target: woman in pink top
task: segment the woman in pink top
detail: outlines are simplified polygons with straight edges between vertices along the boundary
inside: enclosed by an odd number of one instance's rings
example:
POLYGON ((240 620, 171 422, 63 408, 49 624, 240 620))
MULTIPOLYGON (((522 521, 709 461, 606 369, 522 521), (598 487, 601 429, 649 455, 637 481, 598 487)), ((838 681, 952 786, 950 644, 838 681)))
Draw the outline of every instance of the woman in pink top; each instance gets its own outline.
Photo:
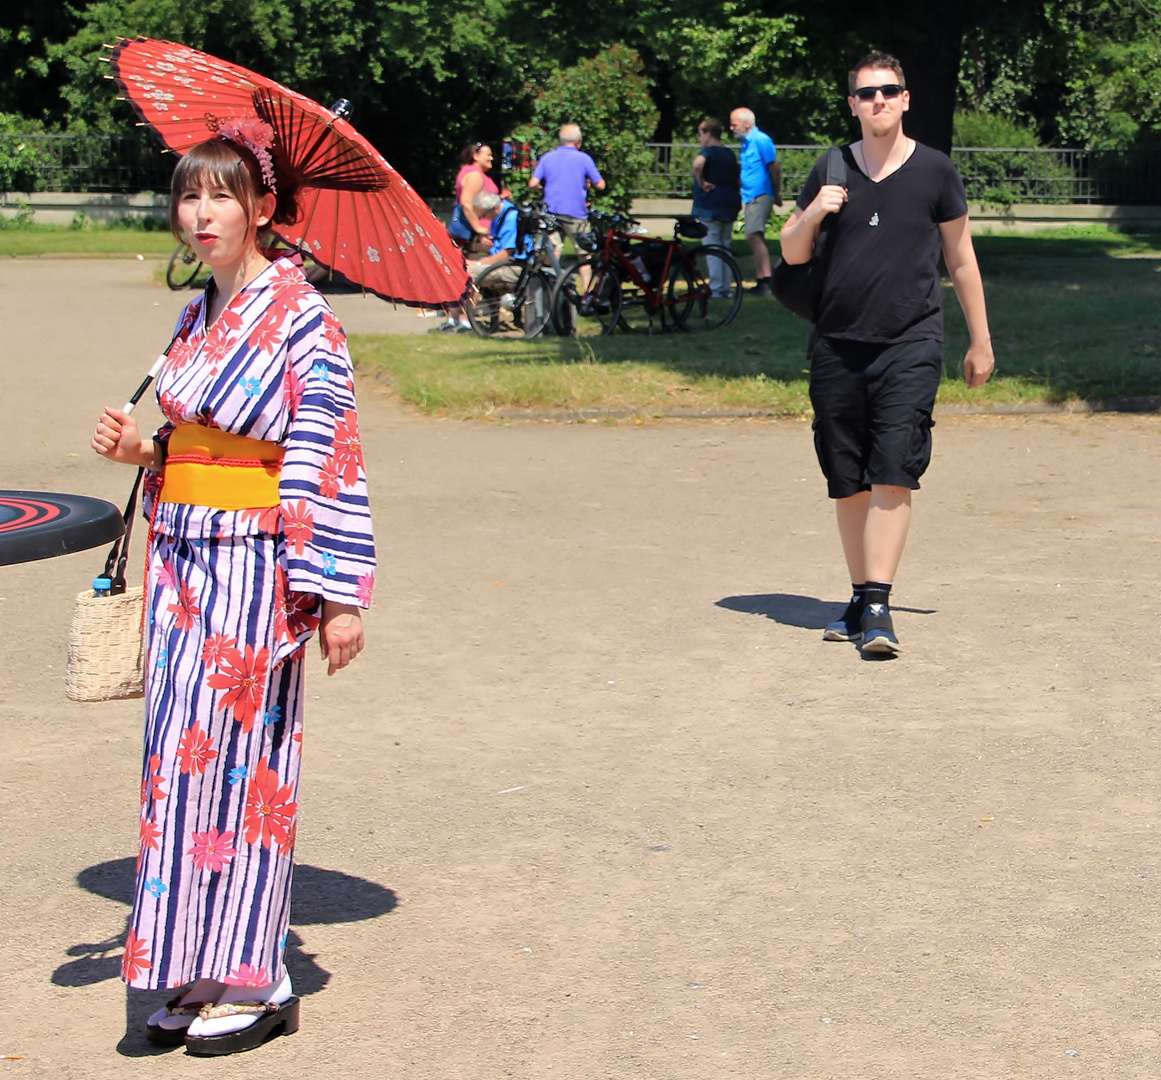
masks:
MULTIPOLYGON (((476 142, 464 147, 460 155, 462 164, 455 181, 455 198, 462 210, 464 218, 476 236, 463 241, 453 237, 468 256, 481 248, 486 252, 491 248, 491 216, 478 216, 473 207, 474 198, 482 189, 500 195, 498 187, 487 173, 493 163, 493 154, 489 144, 476 142)), ((471 325, 460 305, 450 305, 444 308, 446 319, 428 332, 471 332, 471 325)))
POLYGON ((461 206, 464 218, 477 235, 490 241, 490 218, 480 218, 473 209, 473 200, 482 189, 498 195, 499 189, 487 172, 493 165, 493 152, 487 143, 477 142, 465 147, 461 153, 462 165, 455 180, 455 195, 457 203, 461 206))

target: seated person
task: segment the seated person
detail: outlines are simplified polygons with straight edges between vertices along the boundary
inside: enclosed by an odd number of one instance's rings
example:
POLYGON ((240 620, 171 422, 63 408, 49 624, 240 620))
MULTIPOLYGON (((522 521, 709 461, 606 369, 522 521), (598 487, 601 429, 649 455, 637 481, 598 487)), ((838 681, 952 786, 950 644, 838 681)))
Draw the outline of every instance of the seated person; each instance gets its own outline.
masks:
MULTIPOLYGON (((521 261, 526 259, 533 246, 532 236, 525 236, 521 244, 519 236, 519 212, 512 202, 488 191, 481 191, 473 199, 473 209, 480 218, 491 217, 491 233, 493 241, 488 255, 466 263, 475 281, 490 267, 514 259, 521 261)), ((493 274, 488 280, 497 284, 515 284, 519 276, 519 268, 512 266, 493 274)))

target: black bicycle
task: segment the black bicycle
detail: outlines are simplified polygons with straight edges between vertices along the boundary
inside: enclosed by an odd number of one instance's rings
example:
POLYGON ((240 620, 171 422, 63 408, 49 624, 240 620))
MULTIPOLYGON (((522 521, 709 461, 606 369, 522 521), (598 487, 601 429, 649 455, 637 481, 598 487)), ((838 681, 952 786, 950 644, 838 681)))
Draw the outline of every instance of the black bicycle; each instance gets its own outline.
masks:
POLYGON ((544 331, 552 315, 552 299, 555 283, 563 272, 551 240, 551 233, 559 231, 559 222, 540 202, 510 211, 519 214, 517 236, 534 236, 533 247, 525 259, 511 259, 491 266, 476 280, 474 296, 467 306, 467 315, 472 328, 482 336, 521 335, 526 339, 534 338, 544 331))
POLYGON ((166 275, 166 281, 169 288, 175 291, 179 291, 189 286, 197 277, 202 268, 202 263, 194 253, 188 244, 180 243, 171 255, 166 275))

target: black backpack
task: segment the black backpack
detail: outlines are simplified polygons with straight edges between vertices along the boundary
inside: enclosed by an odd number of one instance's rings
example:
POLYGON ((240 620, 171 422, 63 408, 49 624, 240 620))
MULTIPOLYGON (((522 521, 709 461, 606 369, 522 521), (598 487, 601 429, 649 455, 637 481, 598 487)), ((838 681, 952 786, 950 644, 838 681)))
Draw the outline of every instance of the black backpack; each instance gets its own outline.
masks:
MULTIPOLYGON (((789 310, 814 324, 818 305, 828 265, 829 245, 829 226, 835 215, 831 214, 822 223, 811 259, 807 263, 790 265, 780 258, 772 270, 771 289, 776 299, 789 310)), ((846 187, 848 183, 848 171, 841 147, 830 147, 825 158, 825 183, 846 187)))
POLYGON ((536 224, 537 218, 535 212, 529 208, 519 208, 512 204, 505 208, 495 223, 494 230, 497 240, 503 224, 510 213, 516 212, 516 249, 512 255, 526 254, 531 251, 533 245, 531 239, 536 230, 536 224))

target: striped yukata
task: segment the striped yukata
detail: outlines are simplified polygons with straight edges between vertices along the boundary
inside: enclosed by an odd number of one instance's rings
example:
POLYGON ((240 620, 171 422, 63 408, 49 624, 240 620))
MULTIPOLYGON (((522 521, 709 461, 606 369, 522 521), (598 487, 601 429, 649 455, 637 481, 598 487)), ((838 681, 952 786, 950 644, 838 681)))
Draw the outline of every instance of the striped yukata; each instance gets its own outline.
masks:
POLYGON ((146 671, 146 723, 137 880, 122 977, 137 988, 179 987, 203 976, 234 985, 264 985, 282 978, 298 807, 305 644, 317 631, 323 599, 368 607, 374 582, 374 549, 349 356, 342 327, 321 296, 305 281, 297 257, 282 256, 238 294, 207 332, 203 296, 189 304, 179 321, 178 338, 157 381, 158 400, 167 422, 155 437, 166 441, 176 425, 194 423, 281 445, 284 450, 276 508, 229 510, 157 501, 161 474, 149 474, 145 504, 154 524, 148 567, 149 628, 146 671))

